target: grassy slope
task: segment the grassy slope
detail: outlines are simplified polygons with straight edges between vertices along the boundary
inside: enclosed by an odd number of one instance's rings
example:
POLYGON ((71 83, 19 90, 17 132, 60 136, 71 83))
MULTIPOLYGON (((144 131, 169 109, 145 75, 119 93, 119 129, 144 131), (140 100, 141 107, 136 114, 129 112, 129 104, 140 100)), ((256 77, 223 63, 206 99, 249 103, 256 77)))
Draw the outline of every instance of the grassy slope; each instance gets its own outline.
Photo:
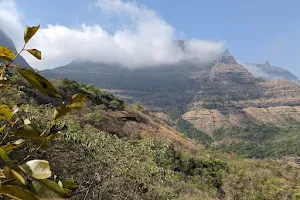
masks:
MULTIPOLYGON (((122 104, 122 102, 107 94, 102 93, 91 86, 60 81, 56 81, 56 85, 63 96, 69 96, 73 93, 86 90, 90 95, 91 100, 84 109, 74 112, 60 123, 67 123, 68 129, 65 135, 51 144, 48 150, 42 150, 38 153, 39 157, 48 158, 51 162, 55 173, 60 177, 74 178, 79 186, 78 191, 83 191, 74 198, 81 199, 211 199, 300 199, 300 170, 295 167, 274 162, 251 159, 243 159, 237 156, 203 148, 203 147, 177 133, 149 114, 140 112, 130 108, 125 108, 111 107, 110 102, 115 100, 122 104)), ((1 92, 0 103, 10 102, 10 104, 31 102, 33 106, 30 107, 29 112, 42 126, 46 124, 47 118, 51 118, 53 106, 42 104, 48 101, 55 105, 58 101, 45 98, 34 90, 23 88, 24 93, 14 89, 10 91, 1 92), (29 98, 28 94, 35 97, 35 99, 29 98)))

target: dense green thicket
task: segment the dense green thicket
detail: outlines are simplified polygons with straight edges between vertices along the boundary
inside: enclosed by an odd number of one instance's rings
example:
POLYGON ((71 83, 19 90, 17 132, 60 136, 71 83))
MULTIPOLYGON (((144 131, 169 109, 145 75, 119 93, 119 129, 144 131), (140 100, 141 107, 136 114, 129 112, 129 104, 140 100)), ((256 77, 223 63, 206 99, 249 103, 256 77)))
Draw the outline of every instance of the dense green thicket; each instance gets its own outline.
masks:
POLYGON ((213 143, 213 139, 208 135, 202 131, 196 128, 190 123, 182 118, 178 118, 180 119, 177 122, 177 127, 178 131, 184 133, 184 135, 192 139, 196 139, 198 141, 202 144, 206 145, 210 145, 213 143))
MULTIPOLYGON (((82 130, 79 125, 74 124, 70 126, 71 134, 66 135, 67 140, 61 141, 61 145, 66 145, 72 152, 80 152, 79 156, 81 161, 77 161, 75 165, 69 166, 69 170, 64 172, 63 176, 70 176, 73 172, 80 182, 79 186, 83 189, 95 184, 95 186, 88 194, 89 199, 193 199, 198 199, 199 194, 205 199, 217 199, 218 193, 222 185, 222 175, 226 168, 226 163, 218 159, 202 156, 194 157, 174 149, 173 145, 167 141, 153 141, 155 140, 141 141, 135 140, 127 141, 108 134, 104 132, 97 133, 97 130, 87 126, 82 130), (92 180, 85 184, 84 180, 92 180)), ((64 161, 58 157, 63 156, 65 161, 67 159, 73 160, 72 155, 58 154, 57 160, 54 161, 57 171, 63 170, 66 165, 64 161)), ((78 199, 82 199, 86 193, 77 196, 78 199)))
POLYGON ((108 108, 110 108, 114 110, 122 110, 124 107, 124 101, 121 100, 117 98, 113 95, 102 90, 97 89, 94 85, 91 84, 79 83, 73 80, 69 80, 65 78, 63 79, 62 79, 60 85, 59 83, 58 89, 60 89, 66 97, 73 93, 83 93, 87 95, 92 102, 98 105, 101 104, 108 108))
POLYGON ((218 141, 222 141, 222 144, 216 147, 217 149, 225 151, 229 151, 237 153, 244 156, 260 158, 272 157, 293 156, 300 156, 300 128, 299 123, 291 120, 290 119, 289 123, 281 127, 278 127, 270 124, 250 126, 244 128, 240 127, 224 128, 218 129, 213 132, 214 139, 218 141))
POLYGON ((14 78, 15 80, 14 85, 20 90, 27 94, 23 96, 23 102, 27 102, 30 98, 36 100, 40 104, 48 104, 50 103, 55 106, 59 106, 62 101, 69 102, 72 94, 78 93, 82 93, 86 95, 92 103, 98 105, 102 105, 104 109, 118 110, 122 110, 125 106, 124 102, 113 95, 102 90, 98 89, 93 85, 91 84, 79 83, 73 80, 69 80, 65 78, 64 79, 60 79, 53 81, 53 85, 57 88, 57 92, 63 97, 60 99, 54 99, 46 96, 42 94, 32 87, 22 79, 15 76, 14 78))

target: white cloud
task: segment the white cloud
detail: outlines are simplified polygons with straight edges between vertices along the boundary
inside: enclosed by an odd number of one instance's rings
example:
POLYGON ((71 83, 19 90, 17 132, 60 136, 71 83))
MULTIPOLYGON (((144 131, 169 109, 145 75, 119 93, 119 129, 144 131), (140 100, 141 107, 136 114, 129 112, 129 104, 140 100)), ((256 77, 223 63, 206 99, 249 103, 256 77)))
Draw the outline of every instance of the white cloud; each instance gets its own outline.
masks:
POLYGON ((22 16, 23 15, 19 12, 18 12, 16 8, 16 4, 14 0, 0 0, 0 27, 6 34, 10 36, 10 37, 16 44, 19 47, 17 44, 19 44, 22 42, 23 32, 23 25, 21 20, 22 16))
MULTIPOLYGON (((99 25, 91 26, 84 24, 79 28, 75 29, 59 25, 49 25, 45 28, 41 28, 27 46, 40 49, 43 53, 44 60, 39 61, 29 55, 24 53, 23 55, 30 65, 39 69, 52 68, 66 64, 73 60, 87 60, 95 62, 118 63, 133 68, 137 67, 152 66, 163 64, 170 64, 175 63, 183 59, 197 59, 202 62, 205 62, 215 58, 223 50, 223 42, 219 42, 196 40, 191 40, 186 43, 186 49, 185 54, 174 42, 176 36, 176 32, 173 27, 159 17, 156 12, 131 2, 124 2, 120 0, 98 0, 93 5, 93 9, 100 9, 101 12, 116 16, 121 20, 126 19, 126 24, 111 33, 105 30, 99 25)), ((14 31, 6 25, 12 22, 16 30, 23 26, 20 13, 16 9, 14 1, 10 0, 0 0, 0 26, 8 33, 14 31), (9 14, 2 14, 7 11, 9 14), (7 16, 12 16, 9 20, 7 16), (3 3, 6 7, 2 8, 3 3)), ((18 43, 17 35, 12 38, 18 43)), ((22 36, 22 31, 17 33, 22 36)))

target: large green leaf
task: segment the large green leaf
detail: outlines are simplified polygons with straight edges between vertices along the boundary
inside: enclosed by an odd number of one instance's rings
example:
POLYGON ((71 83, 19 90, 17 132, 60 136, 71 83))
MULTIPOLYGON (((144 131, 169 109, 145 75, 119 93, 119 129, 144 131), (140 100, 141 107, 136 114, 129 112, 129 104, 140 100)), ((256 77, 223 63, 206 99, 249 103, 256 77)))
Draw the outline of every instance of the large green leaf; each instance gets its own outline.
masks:
POLYGON ((57 92, 53 85, 45 78, 30 69, 17 69, 18 72, 32 85, 41 92, 46 95, 56 97, 61 97, 57 92))
POLYGON ((20 174, 14 170, 12 169, 11 168, 11 173, 12 177, 16 180, 17 184, 19 183, 25 185, 26 185, 26 181, 24 177, 20 174))
POLYGON ((44 180, 34 180, 32 181, 32 185, 36 194, 40 197, 43 198, 55 199, 58 198, 67 198, 68 196, 68 190, 66 190, 62 188, 55 182, 47 179, 42 179, 44 180))
POLYGON ((87 101, 88 99, 86 95, 82 93, 78 93, 74 95, 73 95, 71 99, 71 102, 74 103, 79 103, 87 101))
POLYGON ((77 103, 73 103, 67 106, 67 108, 72 109, 78 109, 82 108, 83 104, 79 102, 77 103))
POLYGON ((63 102, 60 106, 55 109, 53 119, 54 117, 54 121, 55 120, 61 117, 66 115, 71 109, 72 108, 67 107, 63 102))
POLYGON ((3 169, 3 173, 6 178, 12 178, 11 171, 9 167, 7 166, 6 165, 3 169))
POLYGON ((47 136, 47 141, 51 141, 60 136, 64 134, 63 133, 59 131, 60 132, 49 134, 51 135, 47 136))
POLYGON ((26 49, 26 51, 27 51, 35 57, 40 60, 42 59, 42 55, 41 51, 40 51, 36 49, 26 49))
POLYGON ((25 142, 26 144, 26 140, 22 139, 18 139, 20 140, 17 140, 13 142, 7 144, 2 147, 5 151, 10 151, 17 148, 18 147, 24 144, 25 142))
POLYGON ((16 136, 27 138, 30 138, 42 140, 47 140, 47 138, 43 136, 40 136, 37 125, 34 123, 29 123, 31 124, 26 124, 16 131, 14 134, 16 136))
POLYGON ((21 166, 24 171, 31 176, 37 179, 45 179, 51 177, 51 173, 50 166, 49 162, 44 160, 31 160, 22 165, 21 166))
POLYGON ((4 124, 4 125, 0 127, 0 132, 4 130, 6 128, 6 124, 4 124))
POLYGON ((0 46, 0 59, 8 61, 12 61, 14 59, 15 55, 9 48, 2 46, 0 46))
POLYGON ((2 160, 6 161, 10 160, 6 152, 3 148, 0 147, 0 156, 2 160))
POLYGON ((8 120, 6 121, 11 121, 13 114, 13 113, 9 106, 5 105, 0 105, 0 120, 3 119, 8 120))
POLYGON ((8 185, 1 185, 0 190, 0 194, 2 194, 14 199, 19 200, 39 200, 39 198, 34 194, 30 192, 30 191, 18 186, 8 185))
POLYGON ((63 179, 59 181, 63 182, 62 183, 63 187, 68 189, 72 190, 77 188, 77 186, 74 182, 74 180, 70 179, 63 179))
POLYGON ((26 44, 34 35, 38 30, 40 26, 37 26, 29 27, 27 25, 24 31, 24 40, 26 44))

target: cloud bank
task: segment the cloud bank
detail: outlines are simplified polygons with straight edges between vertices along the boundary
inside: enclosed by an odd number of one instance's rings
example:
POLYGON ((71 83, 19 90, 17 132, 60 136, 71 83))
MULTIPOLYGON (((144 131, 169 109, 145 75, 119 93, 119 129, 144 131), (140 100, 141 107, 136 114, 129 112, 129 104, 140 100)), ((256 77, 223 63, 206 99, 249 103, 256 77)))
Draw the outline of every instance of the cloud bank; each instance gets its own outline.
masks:
MULTIPOLYGON (((43 52, 44 60, 40 61, 37 60, 25 52, 23 56, 29 63, 33 67, 39 69, 54 68, 68 63, 73 60, 77 60, 97 62, 114 63, 120 64, 132 68, 155 66, 165 64, 171 64, 188 59, 196 59, 201 62, 206 62, 215 58, 223 50, 224 42, 207 41, 194 39, 186 42, 184 51, 173 41, 176 40, 176 30, 159 16, 155 11, 144 7, 133 2, 125 2, 121 0, 98 0, 90 7, 120 20, 124 24, 111 33, 99 25, 92 25, 82 24, 80 28, 75 29, 57 24, 50 24, 40 30, 30 42, 27 46, 39 49, 43 52)), ((19 13, 14 0, 0 0, 0 28, 10 36, 15 42, 17 47, 21 46, 24 26, 22 13, 19 13)))

